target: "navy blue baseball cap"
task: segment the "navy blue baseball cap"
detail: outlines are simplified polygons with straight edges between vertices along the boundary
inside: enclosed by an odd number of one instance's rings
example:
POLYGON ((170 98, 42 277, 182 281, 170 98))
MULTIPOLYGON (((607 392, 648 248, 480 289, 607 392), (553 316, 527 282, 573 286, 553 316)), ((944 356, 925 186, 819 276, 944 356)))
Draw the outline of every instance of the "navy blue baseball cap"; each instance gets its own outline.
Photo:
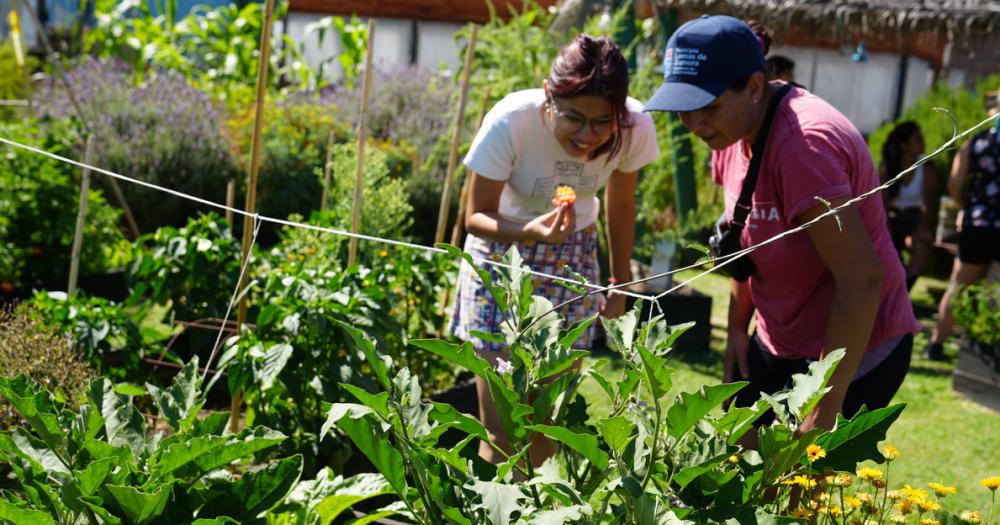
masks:
POLYGON ((693 111, 710 104, 737 80, 748 77, 755 72, 764 70, 764 54, 761 41, 745 23, 734 17, 705 15, 684 24, 674 32, 667 44, 664 54, 664 82, 650 100, 645 104, 644 111, 693 111))

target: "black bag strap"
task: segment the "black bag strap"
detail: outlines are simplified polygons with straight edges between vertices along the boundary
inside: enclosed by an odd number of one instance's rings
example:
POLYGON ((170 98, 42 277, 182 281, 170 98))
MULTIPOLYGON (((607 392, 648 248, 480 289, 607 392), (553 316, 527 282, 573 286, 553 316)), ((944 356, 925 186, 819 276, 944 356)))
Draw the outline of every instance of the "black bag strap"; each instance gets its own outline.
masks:
POLYGON ((751 199, 755 188, 767 138, 775 114, 778 106, 785 96, 792 88, 792 84, 785 84, 775 92, 770 101, 766 115, 752 148, 752 156, 742 188, 741 193, 736 204, 730 225, 741 229, 745 226, 747 217, 751 210, 751 199))

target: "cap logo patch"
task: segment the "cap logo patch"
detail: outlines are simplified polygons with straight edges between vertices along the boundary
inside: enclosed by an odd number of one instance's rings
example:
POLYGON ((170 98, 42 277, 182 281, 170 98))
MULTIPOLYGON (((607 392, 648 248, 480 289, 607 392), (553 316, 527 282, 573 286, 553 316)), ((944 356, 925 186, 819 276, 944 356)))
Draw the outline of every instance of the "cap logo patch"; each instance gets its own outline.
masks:
MULTIPOLYGON (((672 64, 671 73, 675 75, 690 75, 694 76, 698 75, 700 67, 709 57, 696 48, 675 48, 668 51, 674 51, 675 56, 672 64)), ((668 52, 668 55, 672 54, 668 52)))

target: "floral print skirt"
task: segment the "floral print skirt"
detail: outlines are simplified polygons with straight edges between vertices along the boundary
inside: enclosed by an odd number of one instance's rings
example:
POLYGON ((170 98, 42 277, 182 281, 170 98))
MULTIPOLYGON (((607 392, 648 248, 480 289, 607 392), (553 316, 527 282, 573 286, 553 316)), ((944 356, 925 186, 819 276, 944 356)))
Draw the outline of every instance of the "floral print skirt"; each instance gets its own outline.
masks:
MULTIPOLYGON (((564 267, 568 266, 594 283, 600 283, 600 272, 597 255, 598 239, 595 225, 591 225, 576 232, 559 245, 532 241, 510 242, 485 240, 470 234, 467 238, 464 250, 476 257, 499 261, 512 245, 516 245, 525 265, 535 271, 562 277, 573 278, 564 267)), ((472 330, 488 333, 500 333, 505 313, 500 310, 472 267, 464 260, 458 276, 457 296, 450 324, 450 332, 460 339, 471 342, 476 350, 498 352, 504 350, 504 345, 483 340, 470 334, 472 330)), ((533 275, 534 295, 543 296, 556 305, 578 295, 550 279, 533 275)), ((566 326, 598 313, 599 304, 593 295, 565 306, 560 313, 566 326)), ((596 323, 592 323, 573 347, 584 349, 591 348, 596 330, 596 323)), ((492 275, 496 277, 494 266, 485 265, 492 275)))

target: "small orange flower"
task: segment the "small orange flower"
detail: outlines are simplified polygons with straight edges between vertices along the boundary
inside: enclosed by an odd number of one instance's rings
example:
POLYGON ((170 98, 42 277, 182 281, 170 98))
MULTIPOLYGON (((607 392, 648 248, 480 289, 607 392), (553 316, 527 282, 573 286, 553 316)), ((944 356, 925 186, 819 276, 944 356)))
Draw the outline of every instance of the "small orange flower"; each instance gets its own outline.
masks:
POLYGON ((575 203, 576 197, 575 190, 569 186, 559 186, 556 190, 555 195, 552 202, 554 206, 558 207, 564 204, 571 205, 575 203))

